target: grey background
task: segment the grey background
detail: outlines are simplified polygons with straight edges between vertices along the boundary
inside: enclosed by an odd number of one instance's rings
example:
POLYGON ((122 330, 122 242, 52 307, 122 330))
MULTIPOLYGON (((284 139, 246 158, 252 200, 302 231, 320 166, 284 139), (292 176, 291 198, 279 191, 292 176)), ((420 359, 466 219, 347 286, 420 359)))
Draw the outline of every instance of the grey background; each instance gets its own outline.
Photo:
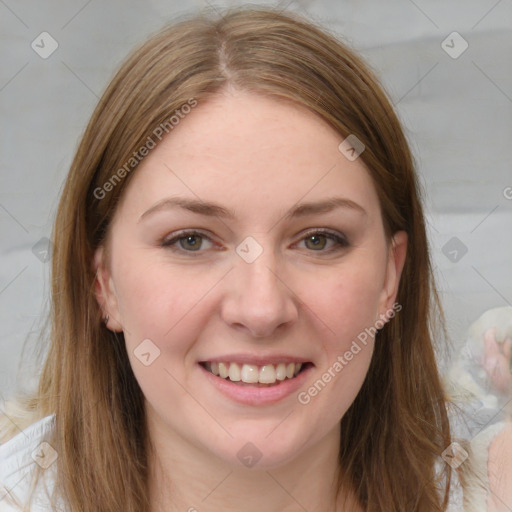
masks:
MULTIPOLYGON (((511 157, 512 153, 512 0, 430 0, 346 0, 300 0, 278 4, 309 15, 344 38, 367 59, 391 95, 413 148, 425 193, 433 258, 451 337, 456 347, 466 339, 467 328, 477 317, 490 308, 512 305, 512 187, 511 157), (448 35, 455 31, 469 44, 467 50, 454 59, 442 47, 459 53, 463 41, 448 35)), ((0 341, 0 395, 7 396, 13 391, 25 339, 30 340, 19 380, 26 385, 33 383, 38 369, 33 362, 32 348, 37 348, 37 331, 48 309, 49 265, 40 251, 50 233, 60 191, 79 138, 98 99, 123 58, 139 42, 177 16, 197 9, 221 7, 232 3, 197 1, 185 3, 157 0, 123 1, 76 0, 70 1, 0 0, 0 341), (58 49, 44 60, 30 47, 46 31, 58 42, 58 49)))

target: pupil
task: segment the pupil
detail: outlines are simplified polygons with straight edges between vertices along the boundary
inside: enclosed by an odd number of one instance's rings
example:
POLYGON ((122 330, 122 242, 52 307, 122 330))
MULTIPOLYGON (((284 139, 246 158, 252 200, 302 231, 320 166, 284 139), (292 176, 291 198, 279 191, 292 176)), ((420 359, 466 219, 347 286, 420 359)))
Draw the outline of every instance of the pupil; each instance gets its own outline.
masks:
POLYGON ((186 245, 187 244, 189 244, 193 247, 191 248, 199 247, 197 239, 199 237, 196 235, 190 235, 185 238, 186 245))
MULTIPOLYGON (((321 242, 320 238, 324 236, 322 235, 311 235, 309 238, 310 242, 311 240, 313 244, 315 247, 318 247, 321 242)), ((325 240, 324 241, 325 243, 325 240)))

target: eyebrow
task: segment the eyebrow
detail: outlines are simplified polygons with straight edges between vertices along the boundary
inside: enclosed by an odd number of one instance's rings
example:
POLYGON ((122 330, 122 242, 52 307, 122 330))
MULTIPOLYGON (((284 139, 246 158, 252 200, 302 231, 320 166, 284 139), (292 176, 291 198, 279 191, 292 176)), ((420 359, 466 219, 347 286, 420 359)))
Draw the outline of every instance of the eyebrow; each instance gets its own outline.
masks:
MULTIPOLYGON (((200 215, 207 216, 215 216, 234 220, 236 217, 235 213, 216 203, 185 198, 173 197, 163 199, 155 204, 141 215, 138 222, 152 213, 159 211, 176 208, 181 208, 200 215)), ((360 213, 366 216, 367 212, 361 205, 349 199, 341 197, 332 197, 321 201, 300 203, 287 212, 284 217, 286 220, 317 214, 330 212, 337 208, 346 208, 360 213)))

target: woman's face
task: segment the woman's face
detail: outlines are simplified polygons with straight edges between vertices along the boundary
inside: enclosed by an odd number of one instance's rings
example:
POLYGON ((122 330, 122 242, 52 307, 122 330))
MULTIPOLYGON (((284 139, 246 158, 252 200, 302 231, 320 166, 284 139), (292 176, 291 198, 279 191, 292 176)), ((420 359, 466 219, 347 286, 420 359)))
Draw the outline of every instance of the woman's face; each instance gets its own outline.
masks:
POLYGON ((405 233, 397 233, 393 245, 386 241, 375 188, 361 158, 349 159, 338 148, 343 138, 312 113, 286 103, 236 91, 199 104, 142 160, 117 209, 108 242, 110 251, 110 265, 102 264, 102 249, 97 250, 95 264, 99 266, 97 296, 112 330, 123 330, 131 366, 146 399, 148 416, 160 430, 230 463, 271 467, 283 464, 332 434, 358 393, 367 372, 373 349, 375 327, 381 329, 385 315, 391 316, 406 246, 405 233), (265 383, 241 383, 240 379, 265 383))

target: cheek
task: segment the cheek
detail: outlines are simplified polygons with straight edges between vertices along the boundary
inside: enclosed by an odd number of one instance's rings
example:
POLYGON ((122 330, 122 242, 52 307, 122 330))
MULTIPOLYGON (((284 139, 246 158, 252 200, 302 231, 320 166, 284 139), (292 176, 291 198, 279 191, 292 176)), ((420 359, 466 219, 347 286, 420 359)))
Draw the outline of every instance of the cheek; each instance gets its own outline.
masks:
POLYGON ((134 350, 145 338, 151 339, 162 352, 171 352, 182 355, 188 348, 191 341, 198 336, 201 328, 201 319, 208 318, 204 310, 208 301, 208 293, 222 277, 223 274, 212 273, 211 269, 200 270, 198 266, 178 269, 158 259, 148 264, 148 260, 142 252, 138 257, 133 256, 118 265, 118 274, 120 283, 118 287, 118 302, 121 321, 125 330, 125 337, 128 349, 134 350))
POLYGON ((316 417, 321 413, 323 425, 333 425, 341 420, 356 398, 367 375, 373 351, 373 338, 368 338, 364 343, 355 338, 349 338, 343 339, 338 338, 326 347, 326 360, 318 367, 314 378, 309 382, 307 387, 301 389, 298 400, 304 407, 305 412, 310 411, 310 415, 316 417))
POLYGON ((320 320, 327 326, 334 345, 339 349, 343 349, 346 344, 350 345, 350 341, 366 328, 372 327, 378 318, 379 304, 382 293, 382 273, 375 264, 361 264, 343 266, 336 272, 331 272, 328 278, 310 288, 315 290, 314 295, 310 294, 308 304, 320 320))
POLYGON ((322 344, 323 352, 317 379, 310 388, 305 390, 304 402, 310 399, 316 401, 317 407, 328 409, 332 420, 339 420, 350 406, 355 398, 367 374, 373 351, 375 322, 378 318, 379 300, 381 296, 383 277, 382 268, 371 259, 365 262, 360 257, 357 262, 339 268, 338 272, 331 273, 329 278, 316 286, 314 295, 310 295, 308 305, 320 321, 318 325, 327 326, 319 338, 322 344))
POLYGON ((158 409, 169 403, 169 397, 173 397, 173 404, 186 403, 187 395, 179 383, 184 383, 187 372, 182 362, 188 362, 187 354, 200 334, 202 328, 201 319, 205 317, 204 306, 201 299, 212 286, 211 277, 203 279, 188 272, 179 272, 159 262, 149 265, 142 258, 139 262, 132 259, 119 266, 119 274, 123 279, 118 291, 119 307, 122 319, 126 348, 134 374, 146 398, 158 409))

